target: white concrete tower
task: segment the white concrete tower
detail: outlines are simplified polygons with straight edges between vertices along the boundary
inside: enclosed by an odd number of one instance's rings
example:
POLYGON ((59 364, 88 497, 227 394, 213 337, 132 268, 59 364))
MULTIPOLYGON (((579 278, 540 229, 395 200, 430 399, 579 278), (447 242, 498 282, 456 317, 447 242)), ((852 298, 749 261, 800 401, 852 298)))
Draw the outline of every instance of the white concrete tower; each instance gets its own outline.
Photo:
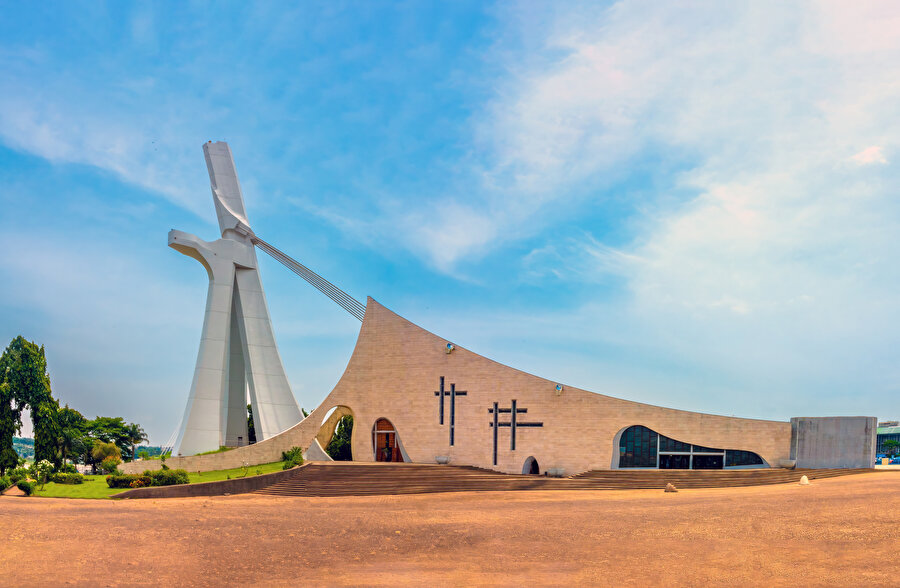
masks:
POLYGON ((181 427, 174 446, 173 455, 188 455, 249 443, 246 410, 248 394, 253 414, 257 442, 272 437, 299 422, 302 417, 288 382, 277 347, 264 293, 259 275, 256 253, 233 158, 226 142, 209 142, 203 146, 222 238, 212 242, 205 242, 194 235, 175 230, 168 232, 169 246, 199 261, 206 269, 210 279, 201 341, 189 397, 181 427))

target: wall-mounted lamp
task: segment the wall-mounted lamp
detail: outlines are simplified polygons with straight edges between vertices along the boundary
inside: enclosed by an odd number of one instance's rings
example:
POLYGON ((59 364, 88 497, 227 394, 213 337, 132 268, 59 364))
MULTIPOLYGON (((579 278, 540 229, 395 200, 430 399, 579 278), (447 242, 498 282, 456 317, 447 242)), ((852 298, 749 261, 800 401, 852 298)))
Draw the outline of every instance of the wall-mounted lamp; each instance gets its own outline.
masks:
POLYGON ((561 384, 557 384, 555 387, 556 395, 558 396, 562 393, 563 389, 563 387, 561 384))
POLYGON ((446 353, 449 354, 455 349, 455 346, 451 343, 448 342, 446 345, 446 353))

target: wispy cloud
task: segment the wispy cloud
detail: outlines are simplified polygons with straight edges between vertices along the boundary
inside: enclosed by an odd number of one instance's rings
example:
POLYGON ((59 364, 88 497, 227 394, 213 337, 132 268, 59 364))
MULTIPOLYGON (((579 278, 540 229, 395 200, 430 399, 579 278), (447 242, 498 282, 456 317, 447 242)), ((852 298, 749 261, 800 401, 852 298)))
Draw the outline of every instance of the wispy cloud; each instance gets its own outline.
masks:
MULTIPOLYGON (((466 29, 472 15, 362 15, 331 6, 316 13, 259 7, 224 15, 214 28, 140 8, 114 24, 100 7, 86 17, 64 15, 38 39, 0 42, 0 142, 54 162, 88 164, 209 219, 210 203, 198 142, 221 137, 232 141, 253 220, 267 212, 271 228, 297 243, 326 224, 343 231, 353 247, 418 261, 444 275, 430 278, 490 283, 490 268, 505 268, 492 286, 511 308, 506 316, 489 309, 467 321, 449 312, 426 317, 427 326, 457 338, 485 338, 484 351, 528 368, 530 351, 507 352, 509 344, 529 339, 558 366, 578 367, 553 349, 585 353, 584 386, 594 377, 625 384, 647 366, 659 368, 642 389, 655 390, 670 380, 686 394, 725 395, 734 389, 752 396, 750 414, 769 415, 764 404, 792 389, 896 389, 900 374, 889 351, 897 347, 900 228, 896 157, 900 132, 900 10, 891 4, 803 3, 670 4, 624 1, 611 4, 500 5, 487 29, 466 29), (568 307, 555 300, 541 310, 514 296, 523 284, 547 299, 565 291, 568 307), (597 374, 589 374, 597 348, 608 354, 597 374), (440 20, 440 31, 421 26, 440 20), (163 28, 162 22, 195 23, 163 28)), ((47 250, 47 275, 1 260, 10 271, 25 271, 34 287, 76 277, 47 250)), ((421 264, 401 278, 420 286, 421 264)), ((151 214, 144 201, 116 209, 151 214)), ((75 301, 92 308, 93 289, 87 288, 75 301)), ((310 331, 292 323, 285 333, 302 339, 310 331)), ((36 298, 50 310, 56 304, 45 288, 36 298)), ((470 293, 465 314, 484 301, 470 293)), ((97 263, 118 263, 93 250, 97 263)), ((543 374, 561 373, 548 363, 543 374)), ((65 299, 58 308, 76 311, 65 299)))
POLYGON ((752 380, 750 371, 768 366, 787 381, 815 377, 802 371, 813 364, 845 384, 862 380, 858 366, 870 362, 872 349, 898 344, 898 335, 884 325, 897 323, 900 312, 890 293, 900 287, 896 262, 900 209, 894 189, 898 174, 883 154, 895 148, 900 131, 900 38, 895 34, 900 9, 887 5, 854 9, 842 4, 692 6, 619 2, 607 10, 585 9, 548 25, 547 44, 561 56, 517 77, 516 88, 495 103, 487 127, 501 163, 490 172, 524 191, 545 191, 545 198, 567 198, 576 184, 660 150, 688 153, 694 164, 663 182, 657 200, 642 208, 630 244, 598 249, 598 236, 587 237, 563 256, 556 245, 540 247, 525 259, 528 271, 561 273, 569 280, 595 281, 611 271, 626 277, 628 326, 639 338, 654 333, 661 351, 680 354, 696 365, 733 365, 752 380), (846 351, 849 340, 867 349, 860 354, 846 351))
POLYGON ((853 161, 861 165, 878 164, 887 164, 888 162, 884 155, 881 146, 870 146, 851 157, 853 161))

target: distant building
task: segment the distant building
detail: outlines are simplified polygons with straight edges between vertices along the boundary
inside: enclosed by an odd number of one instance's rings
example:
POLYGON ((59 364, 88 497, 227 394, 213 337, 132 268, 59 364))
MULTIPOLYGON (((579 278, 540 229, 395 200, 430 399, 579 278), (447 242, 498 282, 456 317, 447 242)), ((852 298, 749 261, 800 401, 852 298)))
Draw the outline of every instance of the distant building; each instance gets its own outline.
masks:
POLYGON ((887 452, 884 446, 884 441, 892 440, 900 442, 900 423, 897 421, 880 422, 876 432, 876 454, 886 454, 887 452))

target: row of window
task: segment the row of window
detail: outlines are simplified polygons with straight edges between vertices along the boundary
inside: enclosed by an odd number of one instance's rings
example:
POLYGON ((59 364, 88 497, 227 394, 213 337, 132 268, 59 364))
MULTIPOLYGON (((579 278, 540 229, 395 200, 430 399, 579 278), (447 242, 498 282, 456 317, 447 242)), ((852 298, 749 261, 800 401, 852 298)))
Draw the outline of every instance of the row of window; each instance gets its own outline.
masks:
POLYGON ((625 430, 620 437, 619 452, 619 467, 678 469, 721 469, 725 467, 733 467, 757 465, 764 465, 763 460, 756 453, 740 450, 727 450, 694 445, 669 438, 643 426, 632 426, 625 430))

